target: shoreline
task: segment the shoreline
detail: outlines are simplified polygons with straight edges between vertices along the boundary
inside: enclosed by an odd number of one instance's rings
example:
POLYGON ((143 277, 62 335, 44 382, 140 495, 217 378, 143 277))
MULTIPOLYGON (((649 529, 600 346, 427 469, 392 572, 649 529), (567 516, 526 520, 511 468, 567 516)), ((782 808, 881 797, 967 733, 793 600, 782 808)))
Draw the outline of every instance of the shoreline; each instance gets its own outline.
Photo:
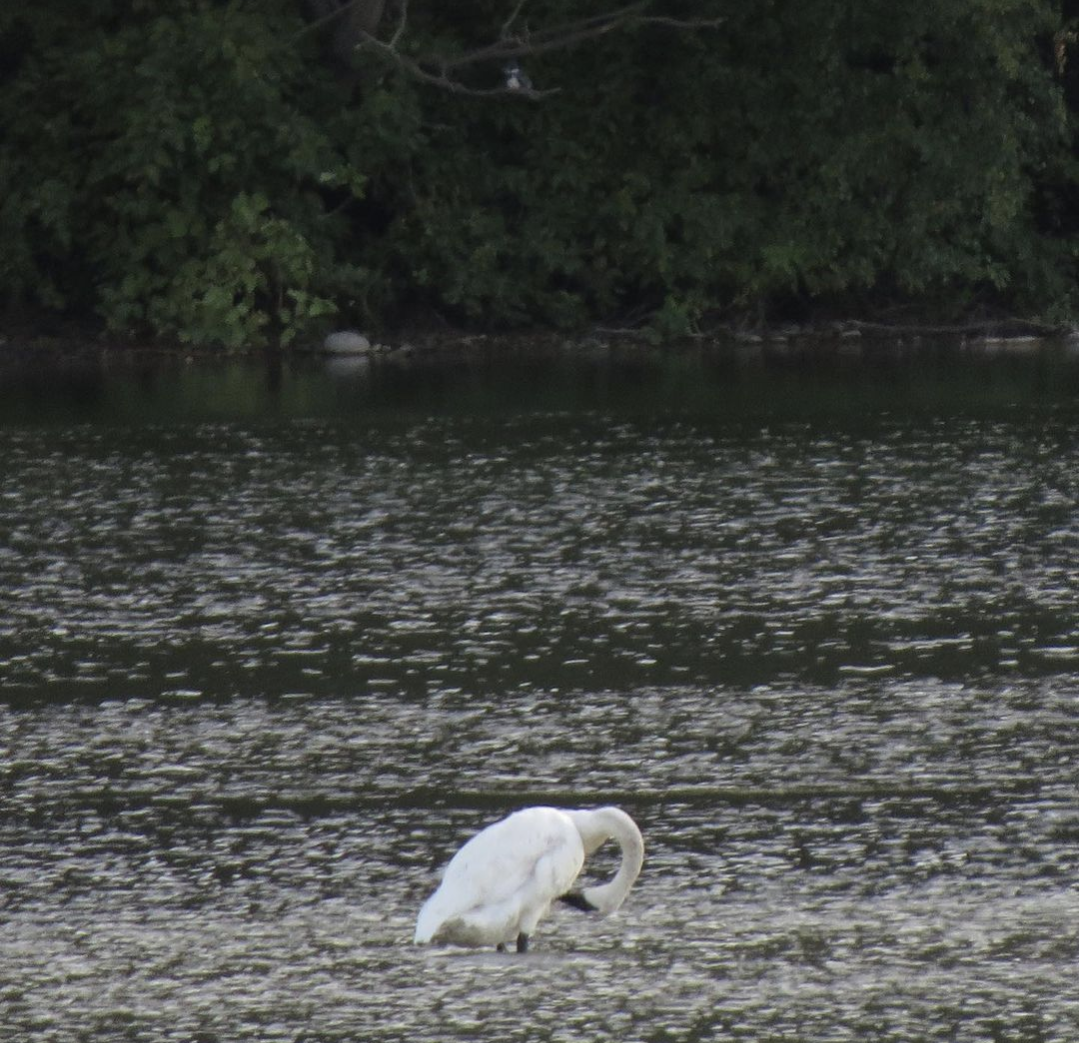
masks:
POLYGON ((962 352, 1026 352, 1059 345, 1079 349, 1079 327, 1053 326, 1033 320, 1002 318, 966 323, 898 322, 852 319, 823 322, 715 327, 709 331, 661 339, 648 329, 600 327, 571 332, 542 329, 494 332, 432 327, 406 327, 380 338, 368 337, 358 330, 343 329, 329 332, 323 340, 284 347, 256 347, 234 351, 161 341, 123 340, 74 325, 66 329, 26 326, 0 331, 0 367, 20 363, 61 365, 83 362, 196 361, 355 359, 376 363, 445 362, 476 360, 494 353, 502 357, 533 358, 537 361, 580 358, 743 354, 821 356, 906 352, 947 348, 962 352), (334 337, 356 338, 352 348, 326 346, 334 337))

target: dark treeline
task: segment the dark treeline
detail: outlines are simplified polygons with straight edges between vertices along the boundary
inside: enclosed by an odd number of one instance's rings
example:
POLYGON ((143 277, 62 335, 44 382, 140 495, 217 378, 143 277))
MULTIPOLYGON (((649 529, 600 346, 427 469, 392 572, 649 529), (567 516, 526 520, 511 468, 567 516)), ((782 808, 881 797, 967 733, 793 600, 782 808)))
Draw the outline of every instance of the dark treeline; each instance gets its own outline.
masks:
POLYGON ((1079 54, 1069 8, 1039 0, 657 0, 628 5, 619 0, 364 0, 335 15, 334 0, 57 0, 0 8, 0 296, 9 316, 93 317, 118 336, 159 336, 230 347, 311 336, 333 322, 385 328, 424 315, 484 328, 649 323, 662 334, 691 330, 700 323, 866 313, 903 306, 940 319, 990 309, 1066 323, 1075 319, 1079 198, 1075 132, 1079 54), (508 60, 519 60, 523 72, 507 87, 508 60))

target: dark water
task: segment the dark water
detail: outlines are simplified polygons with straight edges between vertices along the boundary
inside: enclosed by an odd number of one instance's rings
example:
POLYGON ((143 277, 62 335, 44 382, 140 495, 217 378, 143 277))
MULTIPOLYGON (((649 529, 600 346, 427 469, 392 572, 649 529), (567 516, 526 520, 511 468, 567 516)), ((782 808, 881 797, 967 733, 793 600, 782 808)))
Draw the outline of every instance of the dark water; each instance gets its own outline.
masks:
POLYGON ((15 373, 0 390, 0 1040, 851 1040, 1069 1041, 1079 1038, 1079 792, 1079 628, 1075 580, 1079 549, 1079 362, 1059 351, 991 359, 929 353, 915 358, 747 359, 478 365, 350 371, 219 366, 15 373), (618 916, 597 923, 567 909, 543 921, 528 956, 411 947, 413 920, 442 863, 468 834, 512 807, 619 802, 639 820, 649 848, 644 873, 618 916))

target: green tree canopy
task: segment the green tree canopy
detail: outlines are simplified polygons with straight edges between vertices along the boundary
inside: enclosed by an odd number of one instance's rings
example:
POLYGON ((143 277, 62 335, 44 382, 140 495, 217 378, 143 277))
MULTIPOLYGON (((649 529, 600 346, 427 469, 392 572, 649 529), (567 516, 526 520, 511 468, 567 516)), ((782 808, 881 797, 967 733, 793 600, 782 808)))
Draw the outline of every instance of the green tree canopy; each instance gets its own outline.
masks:
POLYGON ((0 291, 7 306, 97 317, 113 332, 233 347, 304 337, 329 321, 385 326, 422 312, 482 326, 574 325, 642 317, 673 333, 710 316, 774 315, 815 306, 860 310, 898 301, 959 312, 978 302, 1064 320, 1076 311, 1072 201, 1077 182, 1067 89, 1072 38, 1058 6, 1038 0, 866 0, 657 1, 626 6, 593 0, 471 0, 453 5, 387 3, 373 40, 363 36, 344 66, 332 20, 312 26, 313 5, 293 0, 180 0, 165 7, 142 0, 61 0, 0 11, 0 237, 0 291), (504 91, 502 57, 520 59, 536 90, 504 91))

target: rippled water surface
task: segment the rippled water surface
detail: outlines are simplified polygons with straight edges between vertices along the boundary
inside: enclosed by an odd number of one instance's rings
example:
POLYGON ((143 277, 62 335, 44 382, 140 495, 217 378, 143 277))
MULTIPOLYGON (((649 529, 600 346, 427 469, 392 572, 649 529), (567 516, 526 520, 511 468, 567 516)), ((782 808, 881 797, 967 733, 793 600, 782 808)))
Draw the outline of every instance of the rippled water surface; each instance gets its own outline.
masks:
MULTIPOLYGON (((26 380, 0 391, 0 1040, 850 1040, 1071 1041, 1079 1038, 1079 793, 1079 615, 1079 415, 1075 363, 1032 358, 927 365, 718 366, 699 361, 351 372, 223 367, 26 380), (412 924, 444 861, 477 828, 523 803, 622 804, 641 824, 648 850, 644 872, 620 913, 600 922, 566 908, 543 921, 526 956, 411 946, 412 924)), ((602 851, 590 870, 598 879, 614 869, 602 851)))

